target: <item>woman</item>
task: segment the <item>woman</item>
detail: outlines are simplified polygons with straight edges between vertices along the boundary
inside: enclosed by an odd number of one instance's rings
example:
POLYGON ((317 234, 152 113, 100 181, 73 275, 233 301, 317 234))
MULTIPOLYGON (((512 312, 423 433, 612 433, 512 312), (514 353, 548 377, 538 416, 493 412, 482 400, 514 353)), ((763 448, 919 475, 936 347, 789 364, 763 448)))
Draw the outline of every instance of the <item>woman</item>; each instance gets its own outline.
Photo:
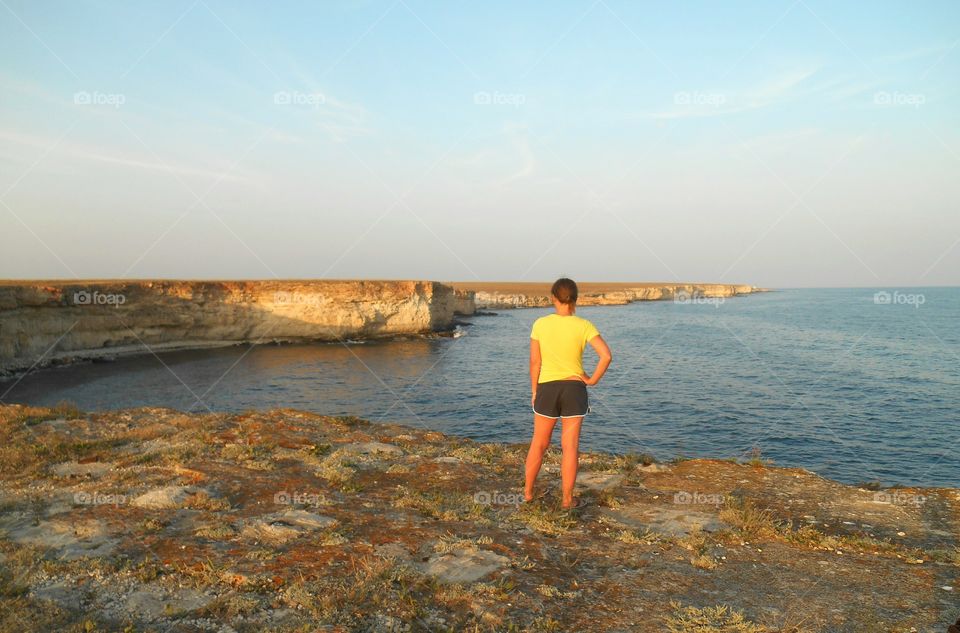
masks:
POLYGON ((562 508, 569 509, 580 504, 573 494, 578 467, 579 438, 582 421, 589 409, 587 387, 598 383, 612 360, 610 349, 591 322, 575 315, 578 290, 574 281, 562 277, 554 283, 551 290, 555 313, 539 318, 534 322, 530 336, 530 371, 532 394, 531 402, 534 413, 534 431, 526 462, 525 501, 532 501, 534 497, 534 486, 557 419, 562 419, 561 443, 562 449, 561 477, 562 491, 562 508), (588 341, 600 357, 593 375, 585 375, 582 364, 583 351, 588 341))

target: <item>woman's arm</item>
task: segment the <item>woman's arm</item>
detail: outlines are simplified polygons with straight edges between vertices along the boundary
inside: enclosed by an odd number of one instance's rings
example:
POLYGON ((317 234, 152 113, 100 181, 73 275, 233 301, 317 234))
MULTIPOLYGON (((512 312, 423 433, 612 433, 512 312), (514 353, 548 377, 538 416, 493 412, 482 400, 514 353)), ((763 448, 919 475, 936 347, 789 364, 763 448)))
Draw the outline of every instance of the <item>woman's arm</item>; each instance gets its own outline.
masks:
POLYGON ((583 381, 588 385, 596 385, 602 377, 610 364, 612 360, 612 355, 608 345, 599 334, 590 339, 589 343, 597 353, 599 357, 598 363, 592 375, 583 381))
POLYGON ((531 383, 531 389, 532 393, 531 406, 536 395, 541 366, 541 357, 539 341, 535 339, 531 339, 530 344, 530 359, 529 363, 531 383))

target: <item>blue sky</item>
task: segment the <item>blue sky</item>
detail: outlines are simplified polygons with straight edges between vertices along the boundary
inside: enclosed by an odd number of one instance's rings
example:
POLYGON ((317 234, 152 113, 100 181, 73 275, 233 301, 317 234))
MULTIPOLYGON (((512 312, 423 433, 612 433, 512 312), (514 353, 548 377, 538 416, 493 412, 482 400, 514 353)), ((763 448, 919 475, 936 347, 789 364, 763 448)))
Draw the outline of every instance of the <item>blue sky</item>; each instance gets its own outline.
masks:
POLYGON ((909 2, 863 5, 812 1, 656 4, 604 0, 581 2, 421 2, 409 0, 261 4, 193 0, 159 3, 1 1, 0 16, 0 278, 76 277, 549 279, 726 281, 771 286, 894 286, 960 284, 960 107, 960 4, 949 2, 909 2))

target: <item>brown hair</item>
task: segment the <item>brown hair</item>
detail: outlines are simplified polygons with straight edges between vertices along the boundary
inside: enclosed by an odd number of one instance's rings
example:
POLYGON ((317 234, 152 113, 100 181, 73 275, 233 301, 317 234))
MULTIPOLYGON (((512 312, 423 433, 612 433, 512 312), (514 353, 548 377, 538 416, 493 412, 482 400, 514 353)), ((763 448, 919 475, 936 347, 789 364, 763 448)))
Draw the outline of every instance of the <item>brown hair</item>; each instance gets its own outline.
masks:
POLYGON ((578 289, 576 283, 572 280, 568 278, 561 278, 555 281, 551 289, 551 294, 559 301, 564 304, 575 304, 578 298, 578 289))

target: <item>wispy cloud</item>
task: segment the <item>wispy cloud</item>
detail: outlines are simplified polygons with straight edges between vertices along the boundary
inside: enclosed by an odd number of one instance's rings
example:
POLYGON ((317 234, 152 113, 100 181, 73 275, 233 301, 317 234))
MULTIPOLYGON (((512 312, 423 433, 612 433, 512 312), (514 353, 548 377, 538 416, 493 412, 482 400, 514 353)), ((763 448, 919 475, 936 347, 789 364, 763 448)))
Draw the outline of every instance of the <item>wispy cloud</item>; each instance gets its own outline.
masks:
POLYGON ((667 110, 640 113, 637 117, 662 120, 729 116, 759 110, 809 97, 817 96, 832 101, 840 101, 861 94, 877 87, 877 83, 847 78, 830 78, 817 82, 813 81, 823 74, 819 67, 802 67, 779 75, 756 85, 741 89, 729 89, 682 91, 674 93, 675 108, 667 110))
POLYGON ((322 96, 318 103, 312 109, 304 109, 317 117, 317 125, 329 134, 334 141, 343 142, 351 137, 372 135, 374 131, 367 124, 368 112, 362 105, 351 103, 334 96, 309 74, 297 66, 294 71, 302 89, 308 94, 322 96))
POLYGON ((957 43, 937 43, 939 44, 928 45, 875 57, 872 61, 878 64, 892 64, 926 58, 946 52, 954 47, 957 43))
POLYGON ((528 134, 528 129, 524 126, 508 123, 505 126, 505 132, 510 139, 514 150, 514 155, 519 158, 519 167, 504 179, 499 182, 498 186, 504 186, 528 178, 536 172, 538 161, 530 145, 528 134))
MULTIPOLYGON (((227 173, 213 169, 173 161, 163 162, 140 155, 122 155, 113 150, 96 146, 74 143, 64 140, 58 142, 53 138, 0 129, 0 140, 22 146, 34 147, 46 150, 51 147, 50 156, 70 159, 108 163, 135 169, 175 173, 188 176, 248 183, 259 178, 257 174, 248 171, 236 170, 227 173)), ((24 159, 24 163, 28 164, 32 161, 24 159)))

